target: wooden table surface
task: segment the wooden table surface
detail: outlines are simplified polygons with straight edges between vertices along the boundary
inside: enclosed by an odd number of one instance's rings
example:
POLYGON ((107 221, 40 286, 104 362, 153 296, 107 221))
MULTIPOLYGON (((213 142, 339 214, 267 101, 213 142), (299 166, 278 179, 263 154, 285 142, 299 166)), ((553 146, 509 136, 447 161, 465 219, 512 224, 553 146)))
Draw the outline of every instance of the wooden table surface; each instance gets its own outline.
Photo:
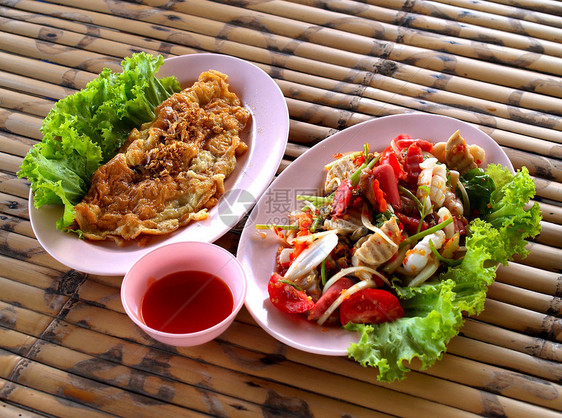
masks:
MULTIPOLYGON (((382 416, 559 416, 562 411, 562 321, 560 317, 562 281, 562 2, 551 0, 367 0, 363 2, 318 0, 271 1, 75 0, 0 0, 0 392, 2 416, 136 416, 382 416), (40 125, 55 101, 82 88, 106 66, 118 71, 121 59, 139 50, 169 56, 207 52, 227 54, 253 62, 269 73, 283 90, 290 113, 290 137, 279 173, 309 147, 344 128, 371 118, 414 111, 451 116, 475 125, 498 141, 517 169, 526 165, 536 182, 538 201, 543 213, 542 232, 530 245, 530 256, 500 268, 481 316, 469 318, 441 361, 423 372, 417 363, 404 381, 390 384, 377 382, 376 372, 343 357, 328 357, 297 351, 277 341, 260 328, 243 308, 232 327, 215 341, 195 348, 172 348, 148 339, 125 315, 118 295, 122 278, 90 275, 69 269, 49 256, 34 237, 28 214, 28 183, 15 175, 29 147, 41 140, 40 125)), ((239 235, 230 232, 217 242, 235 253, 239 235)))

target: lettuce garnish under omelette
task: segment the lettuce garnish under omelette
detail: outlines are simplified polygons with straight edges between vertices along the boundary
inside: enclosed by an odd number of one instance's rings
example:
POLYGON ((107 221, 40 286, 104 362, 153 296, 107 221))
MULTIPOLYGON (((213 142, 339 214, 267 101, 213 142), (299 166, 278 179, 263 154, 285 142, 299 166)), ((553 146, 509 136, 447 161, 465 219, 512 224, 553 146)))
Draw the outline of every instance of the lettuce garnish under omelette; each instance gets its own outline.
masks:
POLYGON ((122 150, 94 173, 91 188, 82 201, 74 207, 77 225, 84 237, 94 240, 114 239, 118 244, 147 235, 157 235, 171 232, 193 221, 205 219, 224 191, 224 181, 234 170, 237 158, 248 146, 240 140, 239 133, 246 125, 250 117, 250 112, 242 106, 237 96, 229 90, 228 77, 218 71, 210 70, 201 74, 198 81, 192 86, 171 96, 155 109, 156 117, 152 122, 141 126, 141 130, 134 129, 122 150))

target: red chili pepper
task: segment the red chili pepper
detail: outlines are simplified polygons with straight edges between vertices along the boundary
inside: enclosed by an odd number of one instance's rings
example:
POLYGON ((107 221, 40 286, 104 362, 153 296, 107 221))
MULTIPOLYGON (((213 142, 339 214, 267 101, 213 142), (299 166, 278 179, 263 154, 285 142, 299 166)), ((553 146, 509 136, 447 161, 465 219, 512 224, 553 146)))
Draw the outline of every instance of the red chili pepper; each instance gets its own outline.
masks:
POLYGON ((333 217, 339 217, 343 215, 347 209, 351 200, 352 196, 353 186, 351 180, 345 178, 336 190, 334 194, 333 205, 333 217))
POLYGON ((398 135, 393 141, 397 148, 401 150, 409 147, 413 144, 417 144, 421 150, 428 152, 432 152, 433 144, 425 140, 419 139, 414 139, 406 135, 398 135))
POLYGON ((390 152, 382 155, 381 156, 377 165, 381 165, 386 164, 390 165, 393 169, 395 177, 400 180, 404 179, 406 177, 406 173, 403 168, 396 155, 394 152, 390 152))
POLYGON ((409 147, 405 158, 405 162, 406 178, 408 185, 411 189, 415 189, 417 186, 418 178, 421 171, 420 165, 423 161, 422 149, 415 143, 409 147))
POLYGON ((378 203, 378 209, 381 213, 386 211, 386 201, 384 197, 384 194, 380 187, 379 182, 376 178, 372 182, 373 189, 377 203, 378 203))
POLYGON ((401 207, 401 202, 399 193, 398 188, 398 179, 394 176, 394 171, 390 165, 386 164, 375 167, 373 171, 373 177, 379 181, 380 187, 385 194, 385 199, 398 211, 401 207))

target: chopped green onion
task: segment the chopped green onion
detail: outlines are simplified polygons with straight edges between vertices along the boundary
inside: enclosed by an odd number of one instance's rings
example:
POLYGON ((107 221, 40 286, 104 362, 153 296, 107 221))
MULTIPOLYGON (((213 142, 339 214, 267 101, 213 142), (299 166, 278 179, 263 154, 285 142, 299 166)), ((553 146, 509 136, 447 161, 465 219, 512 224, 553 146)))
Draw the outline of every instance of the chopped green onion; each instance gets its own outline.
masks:
POLYGON ((453 217, 449 217, 449 218, 438 224, 421 232, 411 236, 400 243, 399 247, 415 242, 426 236, 444 228, 453 221, 453 217))
POLYGON ((462 262, 462 258, 460 259, 452 259, 443 257, 438 251, 434 244, 433 244, 432 240, 429 240, 429 246, 436 258, 450 266, 456 266, 461 264, 462 262))
POLYGON ((275 229, 290 230, 299 230, 299 226, 297 225, 286 225, 266 224, 257 224, 255 229, 272 229, 277 228, 275 229))
POLYGON ((325 286, 326 282, 326 259, 324 259, 321 264, 321 277, 322 285, 325 286))
POLYGON ((421 213, 424 207, 418 198, 408 189, 400 185, 398 187, 401 192, 414 201, 417 207, 419 212, 421 213))
POLYGON ((289 285, 293 287, 297 290, 302 291, 303 289, 299 286, 293 282, 286 279, 280 279, 279 282, 289 285))
POLYGON ((297 195, 295 199, 303 201, 308 201, 315 205, 324 205, 329 204, 333 201, 333 197, 334 198, 333 193, 329 195, 324 197, 319 196, 301 195, 297 195))
POLYGON ((365 161, 349 178, 351 181, 354 188, 359 182, 361 173, 363 169, 368 168, 366 169, 371 169, 376 163, 379 160, 380 154, 377 153, 369 162, 365 161))

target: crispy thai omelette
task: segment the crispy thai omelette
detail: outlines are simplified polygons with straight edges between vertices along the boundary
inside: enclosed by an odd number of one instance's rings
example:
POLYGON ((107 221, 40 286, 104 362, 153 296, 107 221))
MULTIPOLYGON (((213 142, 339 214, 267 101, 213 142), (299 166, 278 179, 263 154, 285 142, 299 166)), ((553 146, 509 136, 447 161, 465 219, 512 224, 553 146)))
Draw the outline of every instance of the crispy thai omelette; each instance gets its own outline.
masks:
POLYGON ((157 107, 155 120, 131 132, 127 142, 118 154, 95 172, 89 192, 75 208, 77 226, 86 238, 94 240, 114 239, 118 244, 147 235, 158 235, 171 232, 193 221, 205 219, 224 191, 224 181, 234 170, 237 156, 245 152, 247 145, 239 139, 239 133, 248 122, 251 113, 241 105, 237 96, 229 90, 228 77, 218 71, 210 70, 201 74, 193 86, 173 95, 157 107))

